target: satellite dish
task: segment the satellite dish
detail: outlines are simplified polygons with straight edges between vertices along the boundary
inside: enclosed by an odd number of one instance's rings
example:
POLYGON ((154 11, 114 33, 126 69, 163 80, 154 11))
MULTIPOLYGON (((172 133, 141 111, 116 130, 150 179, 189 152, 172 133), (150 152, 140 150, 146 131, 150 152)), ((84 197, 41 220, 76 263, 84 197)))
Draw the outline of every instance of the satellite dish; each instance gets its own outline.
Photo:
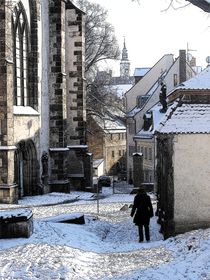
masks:
POLYGON ((207 56, 206 59, 207 64, 208 63, 209 66, 210 62, 210 56, 207 56))

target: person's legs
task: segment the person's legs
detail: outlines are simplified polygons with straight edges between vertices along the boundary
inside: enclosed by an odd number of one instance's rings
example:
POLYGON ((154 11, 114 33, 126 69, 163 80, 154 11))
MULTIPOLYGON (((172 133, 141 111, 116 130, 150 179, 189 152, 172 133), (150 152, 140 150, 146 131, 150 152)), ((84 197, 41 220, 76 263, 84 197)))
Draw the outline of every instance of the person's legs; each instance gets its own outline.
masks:
POLYGON ((145 224, 144 226, 145 232, 145 236, 147 241, 150 241, 150 237, 149 224, 145 224))
POLYGON ((144 240, 143 233, 143 225, 138 225, 139 233, 139 242, 142 242, 144 240))

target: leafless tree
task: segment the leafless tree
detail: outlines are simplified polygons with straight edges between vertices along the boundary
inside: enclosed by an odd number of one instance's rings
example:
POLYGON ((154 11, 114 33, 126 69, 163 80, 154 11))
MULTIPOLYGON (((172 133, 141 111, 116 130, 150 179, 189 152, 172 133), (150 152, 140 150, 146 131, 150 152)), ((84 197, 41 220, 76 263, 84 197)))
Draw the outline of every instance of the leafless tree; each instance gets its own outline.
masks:
POLYGON ((99 62, 107 60, 114 60, 119 59, 120 55, 120 51, 113 27, 107 20, 108 14, 107 10, 100 5, 95 3, 93 3, 88 0, 75 0, 75 4, 86 14, 85 31, 85 68, 87 84, 87 98, 86 102, 87 112, 87 116, 90 116, 92 114, 99 114, 103 116, 104 112, 112 105, 116 104, 119 105, 119 101, 111 88, 106 80, 98 80, 97 78, 98 68, 99 62))
POLYGON ((85 49, 86 53, 85 57, 86 67, 86 73, 97 67, 97 63, 103 60, 112 59, 118 59, 120 54, 119 46, 118 45, 113 26, 107 21, 108 14, 107 10, 98 4, 89 2, 88 0, 77 0, 76 2, 79 7, 86 13, 85 34, 85 49))
POLYGON ((210 2, 205 0, 184 0, 188 2, 189 2, 194 5, 198 7, 204 11, 210 13, 210 2))
MULTIPOLYGON (((195 5, 196 6, 204 11, 208 13, 210 13, 210 2, 207 0, 185 0, 185 2, 187 2, 185 6, 191 4, 195 5)), ((174 8, 174 4, 175 2, 179 4, 180 4, 180 1, 176 0, 169 0, 169 3, 167 8, 165 9, 172 8, 170 7, 174 8)), ((139 2, 142 0, 132 0, 134 3, 134 1, 139 2)))

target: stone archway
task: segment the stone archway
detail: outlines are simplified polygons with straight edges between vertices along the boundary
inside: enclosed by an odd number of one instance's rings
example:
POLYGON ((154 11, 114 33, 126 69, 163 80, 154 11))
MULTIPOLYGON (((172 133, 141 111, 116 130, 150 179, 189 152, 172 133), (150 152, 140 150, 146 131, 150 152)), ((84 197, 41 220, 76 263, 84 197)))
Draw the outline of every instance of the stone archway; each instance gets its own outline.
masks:
POLYGON ((20 197, 32 195, 33 195, 37 194, 38 190, 38 184, 37 186, 38 178, 38 165, 36 149, 34 144, 32 140, 23 141, 25 140, 23 140, 18 143, 17 148, 15 155, 15 181, 18 185, 19 198, 20 197))

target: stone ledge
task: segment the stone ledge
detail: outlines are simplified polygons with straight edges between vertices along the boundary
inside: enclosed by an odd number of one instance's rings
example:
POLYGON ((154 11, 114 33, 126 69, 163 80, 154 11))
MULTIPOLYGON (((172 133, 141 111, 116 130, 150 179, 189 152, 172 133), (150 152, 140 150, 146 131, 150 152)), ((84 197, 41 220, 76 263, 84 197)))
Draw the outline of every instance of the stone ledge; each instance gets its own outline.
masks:
POLYGON ((15 146, 0 146, 0 151, 6 151, 15 150, 18 148, 15 146))
POLYGON ((31 210, 29 209, 12 209, 14 210, 2 211, 0 213, 0 238, 17 238, 24 237, 28 238, 32 235, 33 231, 33 214, 31 210))

